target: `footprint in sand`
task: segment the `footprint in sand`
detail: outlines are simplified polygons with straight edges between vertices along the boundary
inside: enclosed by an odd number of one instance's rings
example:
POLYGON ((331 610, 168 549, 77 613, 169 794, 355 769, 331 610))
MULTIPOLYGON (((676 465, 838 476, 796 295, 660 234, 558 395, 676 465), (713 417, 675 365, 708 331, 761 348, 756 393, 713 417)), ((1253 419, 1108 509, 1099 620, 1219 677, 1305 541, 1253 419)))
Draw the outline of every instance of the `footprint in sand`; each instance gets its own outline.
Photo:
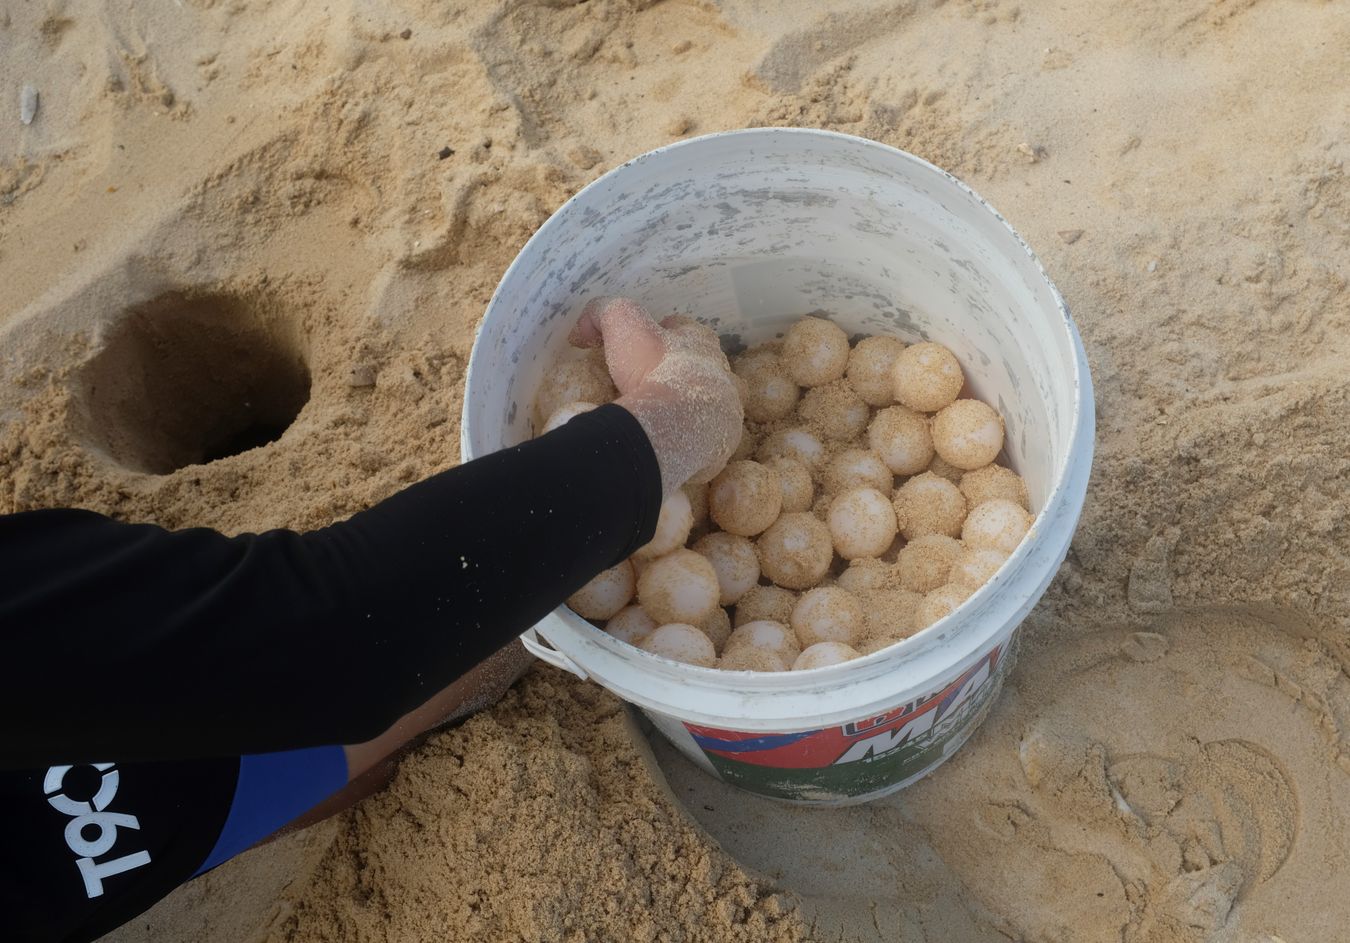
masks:
POLYGON ((677 796, 733 855, 800 894, 822 930, 846 940, 935 940, 1164 941, 1326 939, 1328 928, 1350 925, 1350 875, 1339 865, 1350 852, 1350 649, 1292 618, 1234 611, 1164 616, 1146 632, 1120 628, 1089 632, 1058 642, 1039 638, 1023 648, 1004 695, 976 736, 937 774, 888 800, 849 809, 798 809, 754 798, 714 782, 658 743, 656 752, 677 796))

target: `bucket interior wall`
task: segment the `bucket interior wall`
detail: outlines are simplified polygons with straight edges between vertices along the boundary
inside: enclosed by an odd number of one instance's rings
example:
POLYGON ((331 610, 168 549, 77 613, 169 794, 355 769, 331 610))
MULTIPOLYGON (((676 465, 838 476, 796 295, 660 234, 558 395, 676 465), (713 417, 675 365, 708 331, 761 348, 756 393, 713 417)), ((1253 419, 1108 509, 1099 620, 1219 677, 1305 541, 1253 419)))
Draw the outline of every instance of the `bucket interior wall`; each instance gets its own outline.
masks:
POLYGON ((647 156, 627 168, 621 184, 602 181, 554 216, 545 252, 523 254, 513 296, 497 299, 520 314, 479 343, 500 344, 518 369, 493 379, 483 413, 497 415, 498 448, 532 436, 532 399, 543 370, 566 349, 566 333, 586 300, 597 295, 631 295, 658 314, 683 313, 707 321, 737 347, 780 334, 798 317, 813 312, 826 314, 853 334, 888 333, 943 342, 961 359, 976 395, 994 405, 1006 419, 1008 458, 1026 479, 1036 506, 1043 504, 1065 460, 1072 429, 1072 410, 1051 408, 1051 403, 1071 403, 1073 350, 1059 330, 1056 298, 1018 240, 977 198, 937 169, 881 149, 847 145, 831 150, 828 163, 797 136, 785 133, 780 142, 753 155, 706 140, 697 150, 676 147, 647 156))

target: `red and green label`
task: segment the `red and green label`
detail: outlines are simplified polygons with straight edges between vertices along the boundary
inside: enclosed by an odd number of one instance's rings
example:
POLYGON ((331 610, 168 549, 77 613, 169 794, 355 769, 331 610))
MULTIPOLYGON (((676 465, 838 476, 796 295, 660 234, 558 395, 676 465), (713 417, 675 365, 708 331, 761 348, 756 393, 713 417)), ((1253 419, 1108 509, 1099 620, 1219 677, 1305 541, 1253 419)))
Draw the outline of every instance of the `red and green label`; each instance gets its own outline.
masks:
POLYGON ((983 717, 998 690, 1006 664, 1003 647, 996 647, 969 669, 941 689, 872 718, 833 727, 790 733, 743 732, 686 724, 687 729, 723 780, 757 793, 783 799, 839 799, 867 795, 910 778, 939 762, 983 717))

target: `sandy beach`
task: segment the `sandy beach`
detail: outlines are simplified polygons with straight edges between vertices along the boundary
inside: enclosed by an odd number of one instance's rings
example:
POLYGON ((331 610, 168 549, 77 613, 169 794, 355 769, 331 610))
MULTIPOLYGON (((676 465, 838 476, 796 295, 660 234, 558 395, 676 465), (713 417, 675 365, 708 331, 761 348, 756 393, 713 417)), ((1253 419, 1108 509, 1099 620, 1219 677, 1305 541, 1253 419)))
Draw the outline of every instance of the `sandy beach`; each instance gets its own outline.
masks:
POLYGON ((458 461, 463 378, 477 322, 501 274, 533 231, 581 186, 632 156, 683 137, 764 124, 824 127, 896 145, 951 171, 986 197, 1033 246, 1073 310, 1097 388, 1098 450, 1083 518, 1064 567, 1024 626, 1018 660, 990 717, 962 751, 928 780, 876 804, 833 810, 787 808, 723 787, 647 736, 611 694, 539 665, 497 706, 436 737, 406 759, 391 788, 333 821, 241 856, 112 935, 120 943, 381 941, 1074 941, 1290 943, 1336 939, 1350 923, 1350 102, 1350 10, 1335 0, 772 2, 768 0, 558 0, 98 3, 6 3, 0 30, 0 512, 73 505, 132 520, 240 531, 323 527, 458 461), (216 391, 248 380, 255 370, 269 378, 259 420, 278 440, 204 463, 202 430, 224 420, 216 391), (168 349, 179 367, 148 381, 142 367, 168 349))

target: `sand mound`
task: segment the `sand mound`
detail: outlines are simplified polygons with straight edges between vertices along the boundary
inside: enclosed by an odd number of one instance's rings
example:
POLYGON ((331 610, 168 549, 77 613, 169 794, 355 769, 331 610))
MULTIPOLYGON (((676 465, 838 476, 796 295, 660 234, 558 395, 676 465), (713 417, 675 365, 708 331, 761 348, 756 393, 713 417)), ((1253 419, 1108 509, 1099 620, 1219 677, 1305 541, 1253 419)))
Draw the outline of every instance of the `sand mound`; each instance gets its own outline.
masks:
POLYGON ((866 135, 912 150, 969 180, 1035 245, 1074 309, 1098 383, 1100 451, 1083 523, 1064 569, 1034 616, 1011 687, 973 743, 932 781, 881 806, 812 815, 839 825, 810 880, 748 838, 761 807, 732 802, 739 827, 709 820, 732 853, 805 896, 806 916, 679 817, 628 741, 608 696, 539 669, 509 701, 411 757, 392 790, 346 818, 312 881, 300 863, 279 903, 266 864, 316 859, 324 843, 254 852, 164 905, 146 939, 761 939, 842 928, 846 939, 1298 939, 1334 937, 1347 885, 1344 675, 1350 660, 1350 396, 1344 376, 1350 357, 1350 123, 1342 82, 1350 25, 1337 4, 1307 0, 1150 0, 1129 4, 940 0, 798 4, 707 2, 274 3, 263 9, 187 0, 180 4, 14 4, 0 12, 0 440, 0 511, 71 503, 131 518, 242 529, 322 526, 456 461, 463 366, 490 290, 523 241, 569 194, 612 164, 682 135, 755 124, 810 124, 866 135), (1172 616, 1174 609, 1242 603, 1300 612, 1309 640, 1247 616, 1172 616), (229 917, 201 923, 205 898, 237 901, 229 917), (218 364, 213 381, 162 364, 218 364))

